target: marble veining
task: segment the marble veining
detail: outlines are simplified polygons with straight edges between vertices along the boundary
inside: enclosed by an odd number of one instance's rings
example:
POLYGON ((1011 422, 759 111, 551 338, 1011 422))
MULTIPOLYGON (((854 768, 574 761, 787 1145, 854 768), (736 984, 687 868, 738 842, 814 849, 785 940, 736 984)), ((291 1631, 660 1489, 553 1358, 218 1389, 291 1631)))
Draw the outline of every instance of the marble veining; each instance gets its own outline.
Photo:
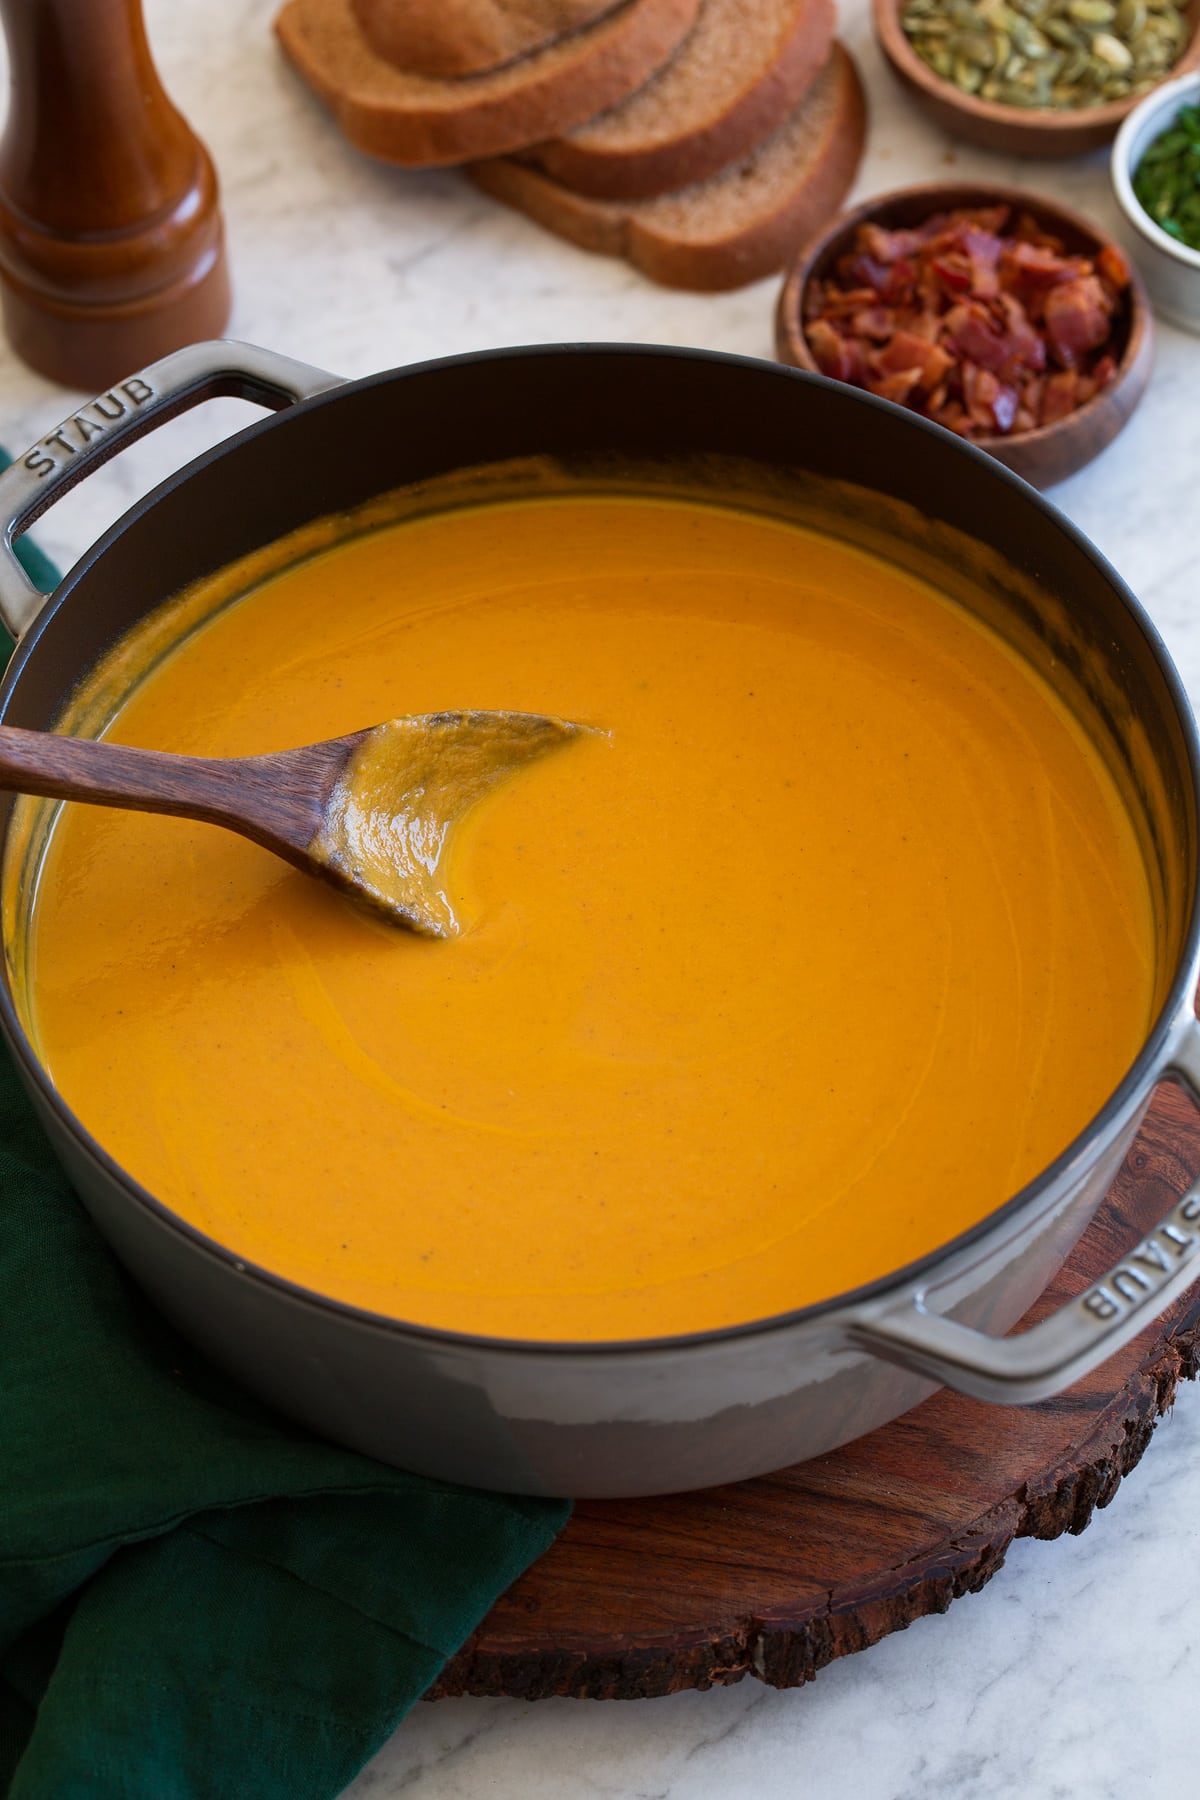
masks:
MULTIPOLYGON (((749 1679, 732 1689, 620 1704, 461 1701, 419 1707, 347 1792, 356 1800, 717 1800, 1078 1800, 1157 1800, 1194 1791, 1200 1734, 1195 1698, 1200 1661, 1200 1395, 1186 1387, 1139 1469, 1079 1540, 1017 1545, 989 1587, 826 1672, 808 1689, 776 1693, 749 1679)), ((237 301, 230 333, 351 376, 426 357, 517 342, 602 339, 691 344, 769 356, 775 281, 722 297, 667 293, 618 262, 586 256, 482 198, 452 173, 404 174, 352 152, 281 60, 268 27, 277 0, 145 0, 150 34, 169 90, 210 145, 222 177, 237 301)), ((1163 633, 1195 701, 1200 701, 1200 595, 1193 572, 1200 459, 1200 341, 1163 325, 1156 372, 1145 402, 1115 446, 1053 495, 1131 582, 1163 633)), ((1104 153, 1067 164, 1025 165, 955 145, 907 108, 872 43, 867 0, 840 0, 843 34, 858 57, 871 96, 871 136, 858 193, 949 175, 1021 181, 1113 224, 1104 153)), ((175 422, 119 458, 56 507, 38 528, 42 544, 65 564, 167 471, 250 419, 248 406, 221 401, 175 422)), ((4 441, 15 451, 45 434, 81 400, 25 371, 1 345, 4 441)))

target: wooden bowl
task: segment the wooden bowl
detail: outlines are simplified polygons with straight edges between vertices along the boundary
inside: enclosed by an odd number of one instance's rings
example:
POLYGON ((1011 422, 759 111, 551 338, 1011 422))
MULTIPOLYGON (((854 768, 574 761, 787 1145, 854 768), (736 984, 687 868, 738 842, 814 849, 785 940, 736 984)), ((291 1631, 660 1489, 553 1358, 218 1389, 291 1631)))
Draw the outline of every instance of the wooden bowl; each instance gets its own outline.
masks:
MULTIPOLYGON (((916 53, 899 22, 904 0, 873 0, 874 23, 881 47, 895 74, 926 113, 948 132, 961 140, 1010 155, 1050 158, 1079 155, 1107 144, 1144 94, 1081 110, 1026 109, 969 95, 935 73, 916 53)), ((1164 79, 1171 79, 1200 65, 1200 0, 1191 0, 1183 9, 1191 32, 1182 54, 1164 79)))
MULTIPOLYGON (((803 331, 803 308, 809 281, 825 277, 851 244, 859 224, 869 221, 888 229, 916 226, 936 212, 1003 203, 1030 214, 1048 231, 1062 240, 1067 252, 1093 256, 1109 241, 1081 216, 1041 196, 995 185, 929 183, 905 188, 875 198, 837 217, 821 236, 809 242, 787 273, 776 310, 776 350, 779 360, 815 373, 821 373, 803 331)), ((1131 283, 1116 319, 1113 351, 1119 365, 1111 381, 1080 408, 1056 423, 1009 436, 981 435, 969 439, 1039 489, 1064 479, 1086 465, 1117 436, 1145 392, 1153 363, 1154 337, 1152 308, 1138 272, 1131 265, 1131 283)))

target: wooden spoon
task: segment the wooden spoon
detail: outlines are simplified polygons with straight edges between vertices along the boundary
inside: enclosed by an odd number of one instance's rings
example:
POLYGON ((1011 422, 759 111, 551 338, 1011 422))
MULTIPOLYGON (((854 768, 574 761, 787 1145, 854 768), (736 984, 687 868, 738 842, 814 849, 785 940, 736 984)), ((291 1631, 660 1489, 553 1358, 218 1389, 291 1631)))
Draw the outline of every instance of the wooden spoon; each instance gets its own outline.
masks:
POLYGON ((316 745, 248 758, 214 759, 177 755, 11 727, 0 727, 0 788, 69 800, 182 816, 224 826, 256 842, 302 870, 327 880, 416 932, 439 937, 453 936, 459 928, 450 901, 438 882, 438 867, 451 826, 467 809, 514 770, 579 735, 587 728, 550 716, 514 712, 462 711, 402 718, 316 745))

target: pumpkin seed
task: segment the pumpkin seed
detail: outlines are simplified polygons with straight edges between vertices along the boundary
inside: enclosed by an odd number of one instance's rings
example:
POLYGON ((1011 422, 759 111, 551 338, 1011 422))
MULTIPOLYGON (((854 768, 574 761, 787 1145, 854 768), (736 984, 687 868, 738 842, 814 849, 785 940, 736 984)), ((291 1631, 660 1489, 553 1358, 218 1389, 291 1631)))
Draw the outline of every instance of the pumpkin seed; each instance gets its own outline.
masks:
POLYGON ((1014 21, 1011 35, 1016 48, 1022 54, 1032 60, 1037 60, 1046 54, 1049 48, 1049 43, 1042 33, 1021 17, 1014 21))
POLYGON ((1118 36, 1133 48, 1145 28, 1147 13, 1143 0, 1119 0, 1114 19, 1115 30, 1118 36))
POLYGON ((1167 73, 1181 54, 1188 35, 1185 18, 1173 0, 905 0, 900 21, 916 52, 939 75, 966 92, 1020 107, 1082 108, 1144 92, 1167 73))
POLYGON ((1112 69, 1122 71, 1129 69, 1133 62, 1133 56, 1129 48, 1116 37, 1109 33, 1101 32, 1094 37, 1092 43, 1093 53, 1112 69))

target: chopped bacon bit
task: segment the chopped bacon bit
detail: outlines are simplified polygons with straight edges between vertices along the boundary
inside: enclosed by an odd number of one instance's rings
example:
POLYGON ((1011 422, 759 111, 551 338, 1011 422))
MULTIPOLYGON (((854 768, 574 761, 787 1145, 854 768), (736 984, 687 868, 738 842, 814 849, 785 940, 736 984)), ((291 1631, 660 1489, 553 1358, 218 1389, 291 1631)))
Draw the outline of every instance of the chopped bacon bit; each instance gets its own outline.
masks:
POLYGON ((967 293, 972 291, 974 271, 970 258, 949 250, 946 254, 931 259, 931 268, 943 285, 956 293, 967 293))
POLYGON ((876 304, 879 296, 873 288, 857 288, 842 290, 828 283, 819 307, 806 309, 806 316, 846 317, 866 307, 876 304))
POLYGON ((1040 421, 1042 425, 1051 424, 1073 412, 1079 403, 1077 397, 1078 377, 1074 370, 1056 371, 1047 378, 1043 393, 1040 421))
POLYGON ((935 214, 918 227, 892 232, 872 223, 861 226, 831 277, 810 283, 805 303, 806 332, 814 359, 823 372, 921 412, 948 429, 969 437, 1027 431, 1065 417, 1114 378, 1118 365, 1114 341, 1125 320, 1130 268, 1117 248, 1106 245, 1094 259, 1068 252, 1063 242, 1024 213, 1011 225, 1011 208, 999 206, 935 214))
MULTIPOLYGON (((998 236, 1002 234, 1011 216, 1011 208, 1008 204, 1002 203, 992 207, 976 208, 969 216, 979 230, 998 236)), ((961 214, 951 214, 952 219, 961 218, 961 214)))
POLYGON ((866 366, 863 346, 858 339, 846 339, 825 320, 815 320, 806 327, 806 334, 815 359, 822 373, 835 379, 848 382, 854 385, 864 385, 866 366))
POLYGON ((850 361, 847 343, 826 320, 819 318, 809 322, 806 329, 807 341, 821 372, 835 379, 845 381, 849 378, 850 361))
POLYGON ((884 350, 876 356, 878 368, 885 373, 915 368, 920 375, 919 385, 930 392, 941 383, 954 362, 953 356, 942 347, 901 328, 896 331, 884 350))
POLYGON ((1051 287, 1072 272, 1072 262, 1061 255, 1058 250, 1020 240, 1008 246, 1004 254, 1005 271, 1011 282, 1036 287, 1051 287))
POLYGON ((856 288, 865 289, 873 297, 884 294, 889 284, 891 275, 890 265, 864 254, 842 260, 838 273, 856 288))
POLYGON ((1096 259, 1097 270, 1103 279, 1118 293, 1123 291, 1131 282, 1131 271, 1129 263, 1118 247, 1113 244, 1105 244, 1096 259))
POLYGON ((1002 317, 1012 360, 1030 370, 1041 372, 1046 366, 1046 344, 1031 322, 1025 308, 1016 297, 1008 293, 1000 293, 996 298, 996 304, 1002 317))
POLYGON ((1003 250, 1003 240, 991 233, 968 228, 962 235, 962 247, 972 269, 971 292, 977 298, 992 297, 1000 293, 999 263, 1003 250))
POLYGON ((1019 217, 1013 234, 1016 239, 1036 245, 1047 247, 1060 253, 1063 247, 1060 239, 1045 231, 1030 213, 1024 211, 1019 217))
POLYGON ((888 399, 900 404, 905 404, 913 390, 920 385, 922 372, 918 367, 879 376, 868 377, 866 385, 870 391, 883 398, 888 399))
POLYGON ((973 423, 983 431, 1005 433, 1010 430, 1017 410, 1018 398, 1015 388, 1000 382, 992 371, 981 367, 970 361, 964 361, 962 368, 963 396, 968 414, 973 423))
POLYGON ((1068 368, 1076 367, 1083 356, 1106 342, 1109 336, 1112 304, 1104 287, 1093 273, 1058 285, 1046 295, 1044 319, 1049 346, 1060 364, 1068 368))
POLYGON ((885 299, 894 304, 910 299, 917 279, 918 265, 907 257, 900 257, 892 264, 883 291, 885 299))
POLYGON ((997 374, 1005 370, 1014 357, 1012 345, 1005 333, 996 329, 989 314, 977 302, 964 302, 952 308, 943 321, 943 337, 960 355, 997 374))
POLYGON ((1012 430, 1018 409, 1018 395, 1015 389, 1005 384, 998 384, 996 391, 989 402, 996 430, 1004 435, 1012 430))
POLYGON ((879 306, 860 309, 850 320, 850 329, 859 336, 882 342, 889 340, 896 328, 896 315, 893 309, 879 306))
POLYGON ((903 327, 907 334, 929 343, 935 343, 940 333, 940 321, 936 312, 929 308, 923 308, 920 312, 911 316, 907 324, 903 327))
POLYGON ((889 231, 869 221, 859 228, 857 243, 860 251, 882 263, 889 264, 900 258, 906 258, 919 254, 923 245, 924 230, 903 230, 889 231))

